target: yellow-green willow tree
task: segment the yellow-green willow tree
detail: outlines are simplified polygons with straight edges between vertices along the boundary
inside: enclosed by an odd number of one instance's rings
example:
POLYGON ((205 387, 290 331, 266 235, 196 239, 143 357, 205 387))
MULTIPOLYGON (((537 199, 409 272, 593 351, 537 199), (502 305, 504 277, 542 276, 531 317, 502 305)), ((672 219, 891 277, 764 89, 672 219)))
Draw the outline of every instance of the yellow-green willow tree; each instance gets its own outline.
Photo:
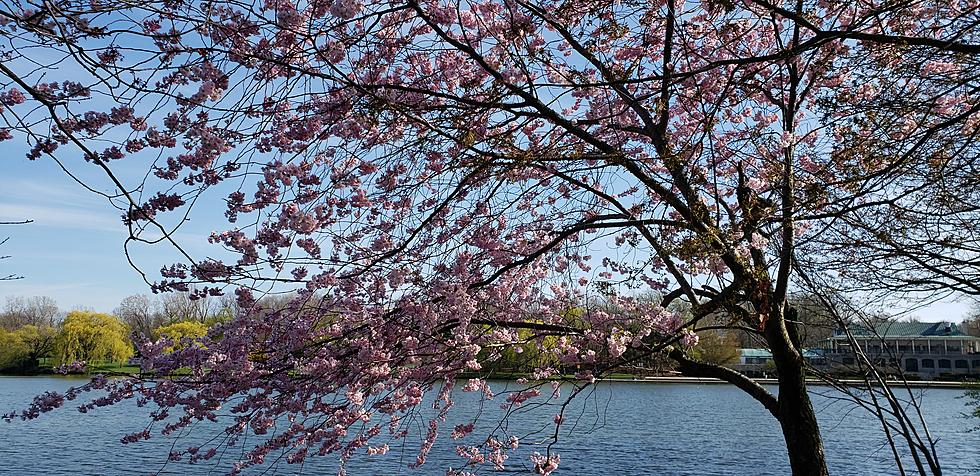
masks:
POLYGON ((171 351, 188 347, 192 342, 200 340, 208 334, 208 325, 204 323, 195 321, 180 321, 156 328, 154 334, 159 338, 165 338, 171 341, 172 345, 168 346, 166 350, 171 351))
POLYGON ((28 352, 26 344, 22 341, 20 336, 17 332, 13 332, 0 328, 0 371, 19 366, 24 360, 28 352))
POLYGON ((134 354, 134 350, 127 337, 129 332, 127 326, 115 317, 107 314, 85 311, 71 311, 60 325, 60 333, 56 347, 56 358, 63 363, 69 363, 79 361, 124 362, 134 354))

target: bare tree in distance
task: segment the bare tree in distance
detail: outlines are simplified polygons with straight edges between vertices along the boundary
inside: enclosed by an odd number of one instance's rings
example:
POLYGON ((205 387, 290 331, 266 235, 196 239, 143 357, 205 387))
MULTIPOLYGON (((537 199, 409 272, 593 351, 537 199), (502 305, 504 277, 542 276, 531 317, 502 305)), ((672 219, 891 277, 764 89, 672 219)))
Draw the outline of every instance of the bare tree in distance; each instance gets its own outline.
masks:
POLYGON ((980 302, 974 302, 971 306, 967 314, 965 315, 961 325, 964 332, 969 335, 977 337, 980 337, 980 302))
POLYGON ((163 325, 176 322, 189 320, 203 323, 229 320, 238 314, 237 303, 233 296, 202 296, 189 292, 169 292, 159 295, 149 295, 141 294, 129 296, 123 299, 113 312, 118 317, 128 324, 137 341, 143 338, 150 339, 154 337, 154 330, 163 325))
POLYGON ((220 314, 223 307, 223 299, 210 296, 200 296, 187 292, 170 292, 159 295, 159 309, 164 319, 169 322, 189 320, 204 322, 220 314))
POLYGON ((159 301, 145 294, 139 294, 125 297, 113 312, 113 314, 127 324, 135 340, 146 338, 152 338, 155 329, 169 322, 167 318, 161 311, 159 301))
POLYGON ((41 327, 51 327, 56 325, 61 316, 61 312, 55 299, 47 296, 8 296, 3 306, 2 313, 0 313, 0 325, 7 328, 11 329, 26 325, 41 327))

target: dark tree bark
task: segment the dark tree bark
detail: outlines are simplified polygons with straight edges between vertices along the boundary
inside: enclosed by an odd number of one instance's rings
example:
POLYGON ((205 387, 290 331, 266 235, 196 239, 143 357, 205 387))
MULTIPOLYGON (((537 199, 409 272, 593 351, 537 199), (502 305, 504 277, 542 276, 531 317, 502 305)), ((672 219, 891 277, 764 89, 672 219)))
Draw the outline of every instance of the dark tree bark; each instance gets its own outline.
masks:
POLYGON ((778 413, 777 418, 783 433, 793 475, 822 476, 828 474, 823 445, 819 427, 813 407, 807 391, 803 356, 795 346, 787 329, 785 320, 780 315, 778 319, 770 319, 766 324, 764 335, 772 353, 779 377, 778 413))

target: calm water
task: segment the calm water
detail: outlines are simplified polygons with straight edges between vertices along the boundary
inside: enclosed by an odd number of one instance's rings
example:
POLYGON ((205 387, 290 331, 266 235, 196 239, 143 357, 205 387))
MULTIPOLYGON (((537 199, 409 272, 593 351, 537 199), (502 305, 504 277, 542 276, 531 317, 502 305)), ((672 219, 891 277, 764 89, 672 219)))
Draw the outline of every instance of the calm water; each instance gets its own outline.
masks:
MULTIPOLYGON (((566 413, 572 433, 563 435, 552 450, 562 454, 558 475, 741 475, 788 474, 788 463, 778 425, 761 406, 736 388, 724 385, 660 384, 620 382, 601 384, 593 394, 572 404, 575 411, 566 413)), ((66 407, 32 422, 0 423, 0 473, 21 475, 224 474, 240 449, 230 449, 221 462, 204 464, 164 463, 174 440, 155 436, 151 441, 123 446, 120 437, 145 423, 146 410, 127 403, 111 411, 105 409, 83 414, 66 407)), ((877 423, 863 411, 818 390, 813 399, 818 409, 832 474, 898 474, 877 423)), ((980 422, 961 417, 965 407, 960 390, 922 389, 923 409, 934 435, 939 437, 938 450, 946 475, 980 474, 980 433, 966 431, 980 422)), ((412 448, 394 448, 386 457, 357 456, 346 466, 350 475, 398 474, 415 475, 444 474, 446 467, 461 465, 447 436, 451 428, 476 412, 479 402, 469 394, 462 394, 427 464, 413 471, 404 467, 415 458, 412 448)), ((506 464, 509 472, 528 474, 527 454, 541 450, 555 408, 528 409, 528 415, 510 419, 504 433, 523 437, 521 447, 506 464)), ((83 381, 53 377, 0 377, 0 413, 25 407, 33 395, 45 390, 64 389, 83 381)), ((270 464, 248 474, 337 474, 337 457, 309 458, 304 465, 270 464)), ((497 426, 501 413, 496 404, 481 406, 482 414, 472 438, 463 443, 474 444, 497 426)), ((214 426, 195 428, 178 442, 185 447, 220 430, 214 426)), ((426 419, 417 420, 417 431, 424 434, 426 419)), ((500 381, 493 386, 498 393, 508 384, 500 381)), ((487 470, 479 474, 497 474, 487 470)))

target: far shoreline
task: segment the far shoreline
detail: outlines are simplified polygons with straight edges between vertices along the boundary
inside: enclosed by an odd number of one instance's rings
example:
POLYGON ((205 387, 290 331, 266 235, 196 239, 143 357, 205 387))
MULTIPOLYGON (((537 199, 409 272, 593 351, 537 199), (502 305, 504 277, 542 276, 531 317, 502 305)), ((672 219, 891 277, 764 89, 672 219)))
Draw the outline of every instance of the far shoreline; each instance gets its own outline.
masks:
MULTIPOLYGON (((628 376, 621 374, 614 377, 598 379, 597 382, 662 384, 731 385, 731 383, 720 379, 700 377, 670 376, 628 376)), ((911 380, 905 382, 898 380, 890 380, 886 382, 889 387, 930 388, 968 389, 980 386, 980 382, 976 381, 911 380)), ((95 375, 101 374, 110 377, 124 377, 135 376, 139 373, 115 372, 100 372, 63 374, 51 371, 33 373, 0 373, 0 377, 47 377, 88 379, 95 375)), ((460 380, 471 378, 480 378, 491 381, 515 381, 521 379, 534 380, 528 375, 514 374, 494 376, 481 376, 467 373, 456 377, 460 380)), ((840 383, 852 386, 867 386, 867 381, 855 379, 839 379, 840 383)), ((778 385, 778 380, 773 378, 752 378, 754 382, 763 385, 778 385)), ((806 383, 810 386, 831 387, 830 383, 817 379, 807 379, 806 383)), ((873 381, 872 386, 881 386, 873 381)), ((556 378, 545 380, 565 380, 556 378)))
MULTIPOLYGON (((732 385, 731 383, 723 380, 711 378, 675 376, 664 376, 660 377, 638 377, 633 379, 621 378, 615 378, 601 379, 601 381, 614 382, 638 382, 660 384, 683 384, 732 385)), ((969 388, 977 386, 980 382, 959 381, 917 380, 902 381, 898 380, 890 380, 886 382, 889 387, 898 387, 907 386, 911 388, 969 388)), ((753 378, 754 382, 764 385, 778 385, 779 380, 771 378, 753 378)), ((839 383, 855 386, 866 386, 867 382, 855 379, 840 379, 839 383)), ((832 386, 828 383, 818 379, 807 379, 806 384, 812 386, 832 386)), ((873 383, 876 387, 881 385, 873 383)))

